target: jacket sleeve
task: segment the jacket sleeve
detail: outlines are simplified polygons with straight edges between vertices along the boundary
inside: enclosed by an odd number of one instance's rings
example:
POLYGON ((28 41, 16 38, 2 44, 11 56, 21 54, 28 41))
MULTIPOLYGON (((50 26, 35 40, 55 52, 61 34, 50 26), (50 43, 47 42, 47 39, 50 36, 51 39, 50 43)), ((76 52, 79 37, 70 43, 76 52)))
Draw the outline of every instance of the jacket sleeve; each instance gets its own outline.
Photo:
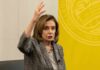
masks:
POLYGON ((25 33, 24 32, 21 36, 17 47, 18 47, 19 50, 23 53, 27 55, 31 55, 31 54, 33 51, 33 46, 31 37, 26 37, 25 33))

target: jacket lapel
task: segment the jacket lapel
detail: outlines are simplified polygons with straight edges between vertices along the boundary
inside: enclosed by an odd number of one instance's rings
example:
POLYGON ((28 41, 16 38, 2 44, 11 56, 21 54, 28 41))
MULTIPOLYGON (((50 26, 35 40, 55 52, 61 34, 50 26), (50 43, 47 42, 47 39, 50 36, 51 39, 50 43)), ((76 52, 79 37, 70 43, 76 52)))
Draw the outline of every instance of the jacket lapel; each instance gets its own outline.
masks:
POLYGON ((46 49, 44 46, 44 45, 41 41, 40 44, 41 51, 43 54, 43 56, 49 69, 52 70, 53 70, 53 68, 48 56, 46 49))
POLYGON ((59 61, 60 63, 61 58, 59 53, 58 46, 57 44, 53 43, 54 51, 55 57, 58 63, 59 61))
MULTIPOLYGON (((61 60, 60 53, 59 51, 61 51, 57 48, 59 47, 56 43, 52 42, 53 47, 54 51, 55 58, 58 64, 61 60)), ((42 51, 47 58, 48 58, 46 50, 44 47, 44 45, 41 41, 40 44, 42 51)), ((48 59, 48 61, 49 61, 49 60, 48 59)))

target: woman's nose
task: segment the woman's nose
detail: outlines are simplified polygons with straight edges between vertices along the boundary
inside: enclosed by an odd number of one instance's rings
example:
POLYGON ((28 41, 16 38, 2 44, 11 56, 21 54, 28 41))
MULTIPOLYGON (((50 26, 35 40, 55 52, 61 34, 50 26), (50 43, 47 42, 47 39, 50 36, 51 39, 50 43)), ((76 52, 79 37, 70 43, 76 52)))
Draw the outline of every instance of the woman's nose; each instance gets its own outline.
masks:
POLYGON ((52 33, 54 31, 51 29, 49 29, 49 33, 52 33))
POLYGON ((49 33, 52 32, 50 28, 49 30, 49 33))

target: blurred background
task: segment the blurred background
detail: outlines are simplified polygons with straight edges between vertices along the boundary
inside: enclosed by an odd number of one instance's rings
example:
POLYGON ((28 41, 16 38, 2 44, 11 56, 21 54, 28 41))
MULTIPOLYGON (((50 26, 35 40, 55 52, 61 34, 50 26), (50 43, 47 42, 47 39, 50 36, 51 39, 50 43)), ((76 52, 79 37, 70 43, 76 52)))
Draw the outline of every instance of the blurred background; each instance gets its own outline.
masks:
POLYGON ((67 68, 67 70, 100 70, 100 0, 59 0, 58 7, 58 11, 59 13, 58 18, 60 25, 60 36, 59 41, 63 46, 65 55, 65 59, 67 68))

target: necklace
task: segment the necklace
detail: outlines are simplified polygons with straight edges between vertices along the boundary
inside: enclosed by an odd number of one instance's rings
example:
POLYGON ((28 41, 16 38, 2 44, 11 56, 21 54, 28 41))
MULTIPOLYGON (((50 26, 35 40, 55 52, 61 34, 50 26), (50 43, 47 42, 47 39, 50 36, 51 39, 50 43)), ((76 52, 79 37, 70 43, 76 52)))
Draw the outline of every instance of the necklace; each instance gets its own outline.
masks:
POLYGON ((49 53, 53 51, 53 50, 52 46, 48 46, 46 47, 47 53, 49 53))

